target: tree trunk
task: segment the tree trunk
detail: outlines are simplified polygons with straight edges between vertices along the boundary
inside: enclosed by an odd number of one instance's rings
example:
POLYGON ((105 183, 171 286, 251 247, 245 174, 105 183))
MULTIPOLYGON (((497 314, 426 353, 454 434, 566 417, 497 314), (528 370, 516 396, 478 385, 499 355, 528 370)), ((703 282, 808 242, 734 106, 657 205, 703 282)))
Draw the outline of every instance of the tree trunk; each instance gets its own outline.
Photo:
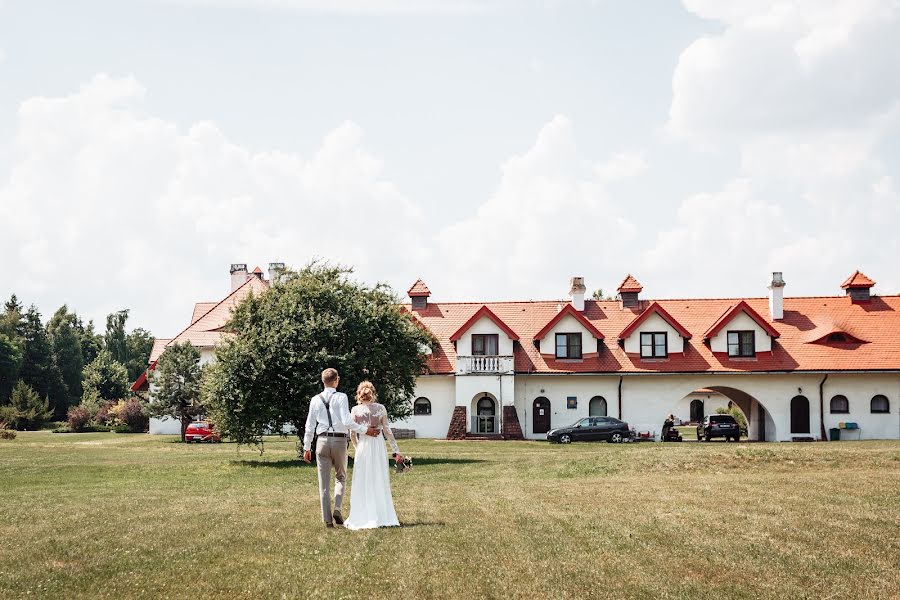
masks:
POLYGON ((186 430, 191 421, 190 417, 184 416, 181 419, 181 441, 184 442, 185 440, 185 436, 186 430))

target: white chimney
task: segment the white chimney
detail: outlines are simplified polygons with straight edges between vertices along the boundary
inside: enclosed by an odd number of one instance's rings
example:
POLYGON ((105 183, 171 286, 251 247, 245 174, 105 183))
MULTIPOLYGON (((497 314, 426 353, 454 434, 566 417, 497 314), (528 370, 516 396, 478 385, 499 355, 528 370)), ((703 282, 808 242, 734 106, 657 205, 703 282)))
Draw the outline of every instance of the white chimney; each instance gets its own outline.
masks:
POLYGON ((269 280, 271 284, 277 283, 285 269, 285 264, 278 262, 271 262, 268 266, 268 270, 269 280))
POLYGON ((246 264, 231 264, 230 270, 231 284, 231 290, 232 292, 245 283, 249 278, 246 264))
POLYGON ((784 281, 782 272, 773 272, 771 281, 767 288, 770 290, 769 297, 769 309, 771 320, 780 320, 784 318, 783 295, 783 291, 786 284, 784 281))
POLYGON ((571 302, 572 306, 579 312, 583 312, 585 307, 585 296, 586 288, 584 284, 584 277, 572 277, 570 290, 571 302))

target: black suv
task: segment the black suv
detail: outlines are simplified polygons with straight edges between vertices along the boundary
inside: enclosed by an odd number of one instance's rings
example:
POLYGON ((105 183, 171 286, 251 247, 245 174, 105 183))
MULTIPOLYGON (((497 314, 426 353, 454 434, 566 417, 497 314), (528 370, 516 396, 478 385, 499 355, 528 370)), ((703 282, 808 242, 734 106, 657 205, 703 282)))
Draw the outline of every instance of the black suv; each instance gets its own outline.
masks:
POLYGON ((697 426, 697 437, 698 441, 704 440, 709 441, 713 438, 718 437, 723 437, 727 440, 732 439, 736 442, 740 440, 740 428, 734 417, 728 414, 715 414, 706 416, 701 424, 697 426))
POLYGON ((611 417, 595 416, 583 418, 571 426, 554 429, 547 433, 547 440, 564 444, 576 441, 606 441, 612 443, 618 443, 622 442, 630 437, 630 431, 627 423, 611 417))

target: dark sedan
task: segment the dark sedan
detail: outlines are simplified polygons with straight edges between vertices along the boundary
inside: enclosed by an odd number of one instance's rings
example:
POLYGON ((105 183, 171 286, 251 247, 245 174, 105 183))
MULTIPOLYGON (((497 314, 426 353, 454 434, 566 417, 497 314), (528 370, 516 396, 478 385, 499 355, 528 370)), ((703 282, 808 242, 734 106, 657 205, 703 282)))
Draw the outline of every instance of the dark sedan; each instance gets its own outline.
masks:
POLYGON ((698 441, 705 439, 707 442, 716 437, 724 437, 726 441, 733 439, 736 443, 740 438, 740 428, 737 422, 733 416, 728 414, 715 414, 706 416, 701 424, 697 428, 697 435, 698 441))
POLYGON ((615 418, 614 417, 585 417, 572 425, 551 430, 547 434, 547 439, 552 442, 566 444, 576 441, 606 441, 612 443, 619 443, 630 437, 630 430, 628 424, 615 418))

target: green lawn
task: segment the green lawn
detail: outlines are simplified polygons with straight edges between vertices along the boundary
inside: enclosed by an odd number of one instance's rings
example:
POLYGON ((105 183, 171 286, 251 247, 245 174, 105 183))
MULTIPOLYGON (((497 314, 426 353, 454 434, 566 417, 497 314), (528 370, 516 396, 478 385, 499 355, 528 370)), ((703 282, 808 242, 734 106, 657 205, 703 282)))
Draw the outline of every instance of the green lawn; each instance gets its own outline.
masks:
POLYGON ((37 431, 0 444, 0 598, 175 598, 198 597, 279 598, 575 598, 606 597, 661 598, 752 598, 897 597, 900 579, 900 441, 787 444, 577 444, 551 447, 545 443, 401 441, 401 448, 417 461, 413 472, 394 477, 394 498, 404 528, 361 532, 324 529, 320 523, 314 469, 294 460, 294 442, 273 439, 263 455, 228 444, 205 446, 177 444, 172 438, 116 434, 55 434, 37 431))

